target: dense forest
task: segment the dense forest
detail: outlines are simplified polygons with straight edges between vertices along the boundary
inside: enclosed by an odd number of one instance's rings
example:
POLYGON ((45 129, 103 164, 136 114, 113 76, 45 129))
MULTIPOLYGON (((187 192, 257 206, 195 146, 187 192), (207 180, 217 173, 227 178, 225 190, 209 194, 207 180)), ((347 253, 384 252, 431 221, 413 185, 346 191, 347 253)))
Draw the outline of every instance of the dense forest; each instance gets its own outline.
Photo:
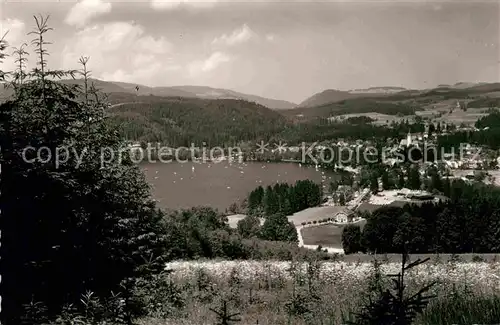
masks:
POLYGON ((383 207, 366 216, 367 222, 361 233, 351 227, 346 230, 345 238, 355 238, 354 242, 346 239, 345 246, 348 252, 361 251, 373 253, 400 253, 404 243, 409 252, 416 253, 481 253, 500 252, 500 243, 498 234, 500 230, 500 217, 498 213, 500 206, 500 190, 496 187, 479 184, 468 184, 459 180, 455 180, 450 183, 446 182, 442 183, 442 191, 450 198, 439 203, 426 203, 419 205, 407 205, 403 207, 383 207))
POLYGON ((475 126, 481 130, 477 131, 459 131, 444 135, 438 136, 438 146, 446 149, 455 148, 459 148, 461 144, 467 143, 486 146, 494 150, 500 149, 500 113, 494 111, 476 121, 475 126))
POLYGON ((280 213, 289 216, 296 212, 319 205, 322 199, 322 191, 321 186, 309 180, 299 180, 293 186, 286 183, 278 183, 273 186, 269 186, 265 189, 259 186, 249 194, 247 201, 247 211, 249 215, 253 215, 261 217, 280 213))
POLYGON ((327 117, 346 114, 368 113, 372 112, 390 115, 399 115, 403 116, 410 115, 414 115, 416 110, 421 110, 416 106, 400 103, 396 103, 385 100, 381 100, 377 98, 354 98, 352 99, 347 99, 342 101, 314 107, 297 108, 289 110, 283 110, 282 113, 288 116, 293 116, 301 114, 307 117, 327 117))
POLYGON ((234 146, 242 141, 257 140, 262 139, 266 140, 284 128, 287 122, 283 116, 263 106, 241 100, 210 100, 181 98, 177 99, 164 99, 160 102, 148 103, 128 103, 111 108, 112 118, 119 129, 122 136, 126 139, 148 142, 158 142, 167 143, 171 146, 189 146, 194 142, 200 147, 204 141, 209 147, 222 146, 220 147, 234 146))

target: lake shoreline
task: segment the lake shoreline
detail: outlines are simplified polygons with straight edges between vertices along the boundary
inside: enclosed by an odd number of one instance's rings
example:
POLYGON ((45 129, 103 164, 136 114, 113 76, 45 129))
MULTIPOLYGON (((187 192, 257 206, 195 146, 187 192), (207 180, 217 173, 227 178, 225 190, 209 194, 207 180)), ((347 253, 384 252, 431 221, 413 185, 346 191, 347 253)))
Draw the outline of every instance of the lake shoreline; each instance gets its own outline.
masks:
POLYGON ((159 206, 168 210, 187 209, 197 206, 208 206, 223 212, 233 203, 241 203, 251 191, 260 186, 264 187, 278 183, 287 183, 292 184, 299 180, 310 180, 320 184, 322 180, 322 172, 326 173, 325 181, 329 181, 334 174, 333 172, 316 169, 312 166, 304 166, 291 162, 273 162, 267 163, 257 162, 231 163, 227 162, 213 163, 199 163, 193 162, 160 164, 162 163, 144 163, 139 166, 144 172, 147 180, 152 187, 153 198, 157 200, 159 206))

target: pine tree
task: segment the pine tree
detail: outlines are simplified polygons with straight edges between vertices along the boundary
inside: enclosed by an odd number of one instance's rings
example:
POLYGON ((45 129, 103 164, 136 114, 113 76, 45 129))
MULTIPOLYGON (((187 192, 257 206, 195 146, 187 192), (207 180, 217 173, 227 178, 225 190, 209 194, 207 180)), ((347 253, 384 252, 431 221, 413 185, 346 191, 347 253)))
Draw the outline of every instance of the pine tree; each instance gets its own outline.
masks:
MULTIPOLYGON (((121 279, 138 275, 139 267, 145 263, 145 257, 162 255, 166 245, 163 234, 162 215, 156 208, 143 174, 125 152, 120 160, 111 158, 111 153, 117 153, 124 147, 116 132, 110 126, 106 116, 107 104, 101 101, 96 91, 90 89, 88 102, 81 102, 85 95, 80 88, 59 83, 56 79, 78 75, 77 71, 50 70, 46 62, 45 36, 51 29, 47 24, 47 19, 35 17, 36 24, 34 44, 38 62, 36 67, 21 78, 19 72, 10 84, 15 94, 0 106, 2 186, 1 193, 2 216, 1 220, 2 238, 1 252, 2 260, 2 323, 16 323, 22 311, 22 305, 30 302, 33 298, 46 304, 49 315, 58 312, 64 304, 78 301, 83 293, 90 290, 101 296, 109 295, 112 290, 119 291, 121 279), (44 161, 37 160, 36 151, 45 147, 44 161), (48 151, 53 155, 59 151, 61 160, 49 159, 48 151)), ((158 260, 157 267, 162 268, 163 261, 158 260)))
POLYGON ((279 199, 276 192, 275 192, 271 186, 267 186, 264 197, 264 207, 265 215, 267 216, 275 214, 275 213, 279 212, 279 199))
POLYGON ((361 230, 359 226, 353 225, 348 225, 343 229, 342 236, 342 247, 346 255, 347 254, 352 254, 361 251, 361 230))
POLYGON ((419 190, 421 185, 420 174, 418 168, 414 167, 416 168, 410 168, 409 172, 408 181, 410 189, 417 190, 419 190))
POLYGON ((399 174, 398 181, 398 187, 401 188, 405 188, 406 184, 405 181, 404 173, 402 169, 399 174))
POLYGON ((345 206, 346 202, 345 194, 343 193, 339 193, 338 198, 339 205, 344 206, 345 206))
POLYGON ((421 314, 432 298, 437 297, 428 293, 437 282, 433 282, 420 288, 416 293, 409 295, 405 280, 406 272, 419 265, 427 262, 429 258, 422 260, 418 259, 414 262, 410 262, 407 254, 403 252, 402 256, 401 271, 397 274, 388 275, 392 278, 393 288, 389 289, 385 289, 380 283, 374 288, 377 295, 374 300, 370 296, 365 306, 363 306, 362 311, 356 315, 356 320, 349 324, 356 325, 376 325, 380 324, 389 325, 411 325, 419 314, 421 314))
POLYGON ((384 170, 382 174, 382 185, 384 190, 388 190, 392 187, 391 186, 388 173, 387 170, 384 170))
POLYGON ((221 301, 221 305, 218 309, 212 308, 209 309, 217 315, 218 322, 214 325, 230 325, 241 321, 241 317, 237 317, 241 314, 238 312, 234 313, 230 313, 227 306, 227 300, 223 300, 221 301))
POLYGON ((436 171, 431 174, 431 188, 432 190, 443 191, 443 186, 441 178, 438 172, 436 171))
POLYGON ((373 192, 377 192, 379 188, 378 179, 375 173, 370 176, 370 190, 373 192))

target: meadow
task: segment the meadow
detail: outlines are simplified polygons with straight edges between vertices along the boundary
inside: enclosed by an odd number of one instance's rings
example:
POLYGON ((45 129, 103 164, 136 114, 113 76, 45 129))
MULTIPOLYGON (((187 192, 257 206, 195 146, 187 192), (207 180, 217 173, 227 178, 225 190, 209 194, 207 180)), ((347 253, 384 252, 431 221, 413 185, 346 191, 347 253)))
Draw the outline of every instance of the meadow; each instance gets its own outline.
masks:
POLYGON ((450 109, 455 107, 456 101, 452 100, 448 100, 425 108, 424 110, 416 111, 414 115, 409 115, 403 116, 383 114, 374 112, 366 113, 362 113, 344 114, 339 116, 335 116, 335 119, 344 119, 363 116, 370 117, 375 121, 371 122, 376 125, 389 125, 392 123, 399 123, 406 120, 413 122, 417 116, 436 121, 434 122, 449 123, 459 125, 463 123, 467 125, 472 125, 480 118, 488 115, 487 110, 489 108, 468 108, 466 112, 460 109, 454 109, 450 114, 450 109))
POLYGON ((326 224, 324 225, 314 226, 308 227, 301 229, 301 233, 303 238, 304 244, 309 245, 320 245, 324 247, 342 248, 342 244, 341 240, 342 232, 344 227, 339 225, 333 224, 326 224))
POLYGON ((402 116, 392 115, 374 112, 370 112, 368 113, 361 113, 345 114, 337 116, 331 119, 337 119, 342 120, 350 118, 357 117, 365 116, 375 120, 371 123, 378 125, 389 125, 393 122, 398 123, 407 119, 411 121, 414 120, 415 115, 406 116, 402 116))
MULTIPOLYGON (((371 288, 376 281, 385 287, 388 283, 387 274, 398 273, 401 264, 384 259, 378 267, 373 262, 349 261, 318 261, 300 262, 214 261, 172 262, 167 264, 166 269, 170 270, 168 277, 172 287, 179 289, 178 293, 184 304, 183 308, 167 316, 157 317, 153 316, 143 319, 141 324, 163 325, 172 324, 186 325, 197 324, 216 324, 216 316, 214 312, 222 301, 227 301, 227 307, 231 313, 236 313, 241 321, 230 324, 259 324, 264 325, 295 324, 344 324, 351 319, 371 294, 371 288)), ((408 287, 408 293, 413 293, 426 284, 437 281, 431 290, 436 296, 414 323, 423 325, 458 324, 472 324, 476 323, 491 324, 500 321, 500 264, 495 258, 489 261, 463 262, 454 255, 445 259, 441 256, 435 256, 431 260, 409 271, 406 280, 408 287)))

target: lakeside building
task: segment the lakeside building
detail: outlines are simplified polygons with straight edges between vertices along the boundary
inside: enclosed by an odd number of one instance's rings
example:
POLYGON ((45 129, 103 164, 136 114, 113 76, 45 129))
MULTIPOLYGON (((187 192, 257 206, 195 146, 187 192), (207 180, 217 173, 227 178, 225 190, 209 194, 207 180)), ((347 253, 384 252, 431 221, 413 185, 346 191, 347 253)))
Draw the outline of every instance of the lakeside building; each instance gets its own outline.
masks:
POLYGON ((334 218, 335 222, 340 223, 349 223, 355 221, 354 218, 355 220, 356 214, 351 210, 346 208, 339 211, 336 214, 335 212, 334 218))

